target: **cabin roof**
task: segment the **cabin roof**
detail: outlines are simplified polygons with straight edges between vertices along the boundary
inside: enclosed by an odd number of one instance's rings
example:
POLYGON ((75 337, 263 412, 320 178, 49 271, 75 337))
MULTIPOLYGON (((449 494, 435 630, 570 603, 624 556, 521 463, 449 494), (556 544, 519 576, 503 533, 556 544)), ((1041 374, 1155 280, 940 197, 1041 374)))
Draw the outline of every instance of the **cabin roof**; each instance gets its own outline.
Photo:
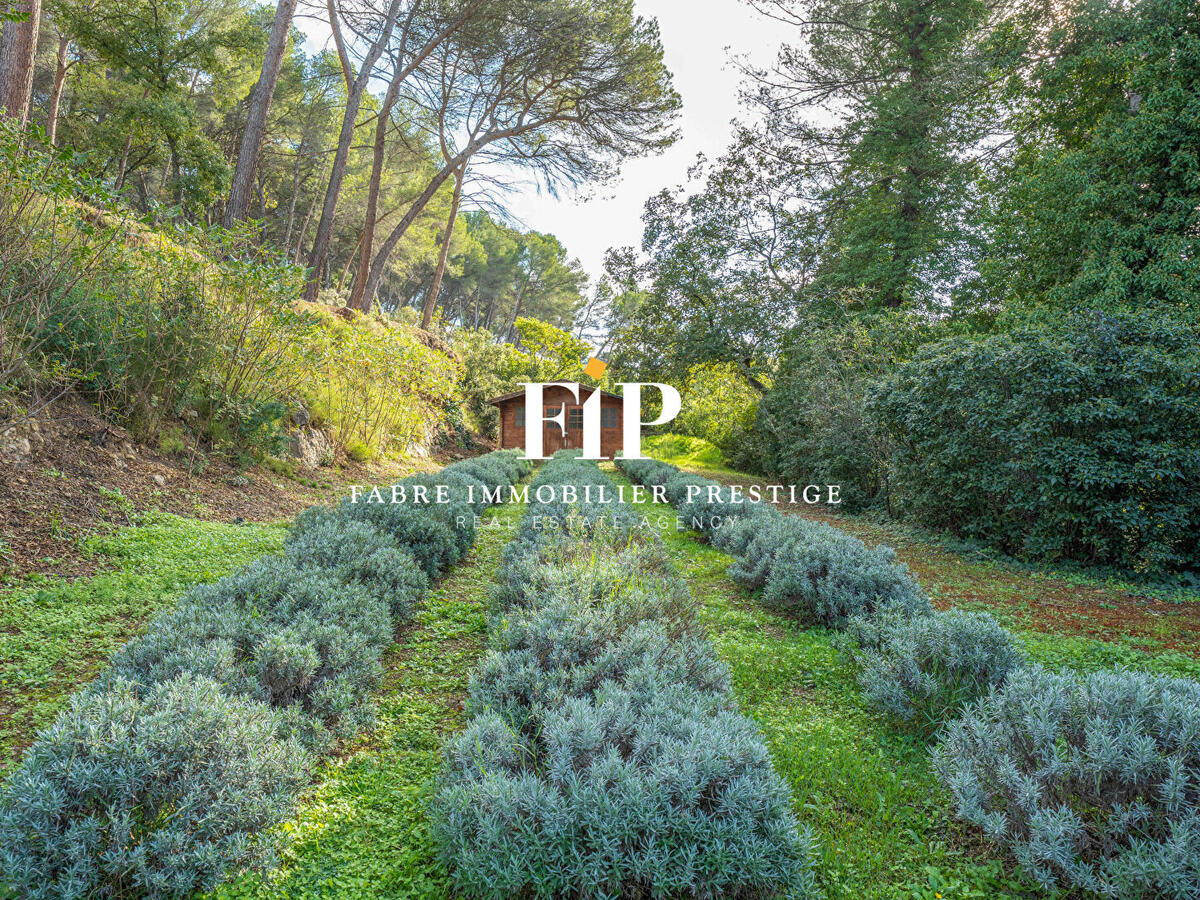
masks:
MULTIPOLYGON (((491 405, 499 405, 513 399, 524 397, 525 390, 519 390, 497 396, 488 400, 487 403, 491 405)), ((579 384, 581 394, 585 393, 590 394, 598 389, 591 386, 579 384)), ((600 393, 615 399, 624 399, 620 396, 610 392, 601 390, 600 393)))

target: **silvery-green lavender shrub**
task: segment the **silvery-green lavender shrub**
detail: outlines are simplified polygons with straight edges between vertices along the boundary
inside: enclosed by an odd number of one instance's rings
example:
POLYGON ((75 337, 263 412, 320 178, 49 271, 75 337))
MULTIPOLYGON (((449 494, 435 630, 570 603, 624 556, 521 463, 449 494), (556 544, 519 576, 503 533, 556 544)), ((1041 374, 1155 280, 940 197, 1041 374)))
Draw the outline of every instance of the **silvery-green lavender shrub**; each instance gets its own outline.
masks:
POLYGON ((617 549, 596 545, 589 560, 575 543, 576 554, 556 553, 552 562, 541 561, 535 570, 536 598, 525 605, 513 605, 501 619, 493 622, 490 650, 473 675, 471 685, 471 711, 496 710, 516 727, 525 727, 535 708, 559 705, 567 696, 586 696, 606 681, 623 682, 629 672, 647 665, 669 675, 669 679, 702 692, 728 693, 729 671, 718 659, 696 620, 690 596, 674 572, 654 571, 664 559, 658 547, 629 546, 617 549))
MULTIPOLYGON (((460 889, 474 896, 804 896, 811 886, 810 838, 795 827, 783 782, 774 773, 762 739, 750 722, 732 711, 726 672, 701 637, 686 589, 653 539, 619 526, 544 528, 532 523, 533 514, 559 506, 534 500, 505 556, 492 649, 473 682, 472 725, 447 748, 448 764, 431 807, 435 840, 460 889)), ((600 484, 606 480, 594 465, 556 454, 532 484, 600 484)))
POLYGON ((1122 900, 1180 899, 1200 897, 1200 685, 1193 681, 1124 670, 1057 674, 1035 667, 1012 671, 1004 684, 948 725, 933 757, 936 771, 952 793, 958 815, 982 828, 988 837, 1011 851, 1023 868, 1044 887, 1071 886, 1122 900))
MULTIPOLYGON (((423 483, 435 490, 438 485, 444 485, 449 498, 469 506, 476 515, 481 514, 488 506, 488 491, 493 490, 495 486, 466 471, 443 471, 435 475, 413 476, 412 481, 416 483, 423 483)), ((506 485, 510 482, 504 481, 502 485, 506 485)))
POLYGON ((497 714, 479 715, 447 749, 447 768, 433 802, 433 831, 442 857, 459 889, 470 896, 492 898, 521 896, 630 897, 634 896, 745 897, 807 896, 812 892, 811 838, 797 828, 784 784, 774 772, 765 744, 747 719, 721 706, 716 695, 700 693, 642 669, 643 683, 603 686, 590 698, 571 698, 544 714, 535 738, 521 737, 497 714))
POLYGON ((453 472, 470 475, 491 487, 505 486, 513 482, 509 468, 502 460, 490 458, 489 455, 457 463, 453 472))
POLYGON ((670 477, 679 472, 676 466, 651 459, 629 459, 619 458, 616 464, 632 481, 651 486, 663 485, 670 477))
POLYGON ((299 569, 285 560, 269 558, 256 562, 241 573, 189 591, 175 606, 152 619, 147 631, 114 654, 111 670, 146 693, 158 684, 185 673, 213 678, 229 693, 255 698, 278 708, 298 707, 288 719, 308 746, 318 750, 335 735, 350 735, 371 719, 370 694, 382 675, 380 657, 392 639, 392 622, 385 601, 356 585, 310 570, 299 569))
POLYGON ((969 703, 1001 685, 1011 672, 1024 663, 1011 634, 987 613, 952 611, 912 617, 885 611, 871 620, 853 620, 850 629, 859 640, 859 646, 851 651, 859 666, 859 680, 869 701, 878 708, 930 731, 937 729, 969 703))
POLYGON ((666 495, 670 502, 677 507, 688 500, 689 489, 695 495, 697 489, 702 493, 710 483, 716 484, 705 478, 681 471, 677 471, 666 479, 663 484, 666 495))
POLYGON ((895 561, 894 551, 885 547, 868 548, 862 541, 831 526, 791 516, 767 517, 762 518, 741 554, 729 568, 730 577, 752 588, 761 588, 762 603, 830 627, 841 628, 854 616, 869 617, 880 609, 893 608, 909 616, 927 614, 933 607, 905 566, 895 561))
MULTIPOLYGON (((460 559, 465 551, 462 534, 456 534, 444 515, 438 514, 436 505, 416 505, 408 503, 371 503, 360 497, 357 502, 343 501, 332 514, 349 520, 363 522, 377 528, 411 553, 428 577, 435 578, 460 559)), ((474 530, 473 516, 469 516, 472 534, 474 530)), ((302 525, 307 526, 312 519, 308 519, 302 525)), ((385 491, 385 500, 389 499, 385 491)))
POLYGON ((694 496, 676 503, 679 514, 685 525, 705 533, 713 541, 716 532, 739 519, 747 520, 756 519, 777 511, 768 503, 748 500, 744 495, 735 499, 733 488, 710 480, 699 492, 693 491, 694 496))
POLYGON ((187 897, 213 886, 227 871, 261 864, 271 851, 270 830, 290 814, 292 798, 306 777, 307 755, 300 747, 278 735, 276 717, 260 702, 229 696, 213 681, 184 674, 142 696, 119 678, 103 678, 103 688, 77 694, 51 727, 43 731, 0 792, 0 882, 28 900, 102 900, 126 897, 187 897))
POLYGON ((709 542, 716 548, 734 557, 741 556, 760 529, 775 528, 783 516, 772 504, 764 503, 755 505, 747 505, 741 513, 721 523, 720 527, 712 529, 708 535, 709 542))
POLYGON ((293 531, 285 541, 285 552, 299 566, 321 570, 345 582, 359 585, 387 603, 394 619, 402 623, 410 620, 416 605, 425 595, 430 581, 409 550, 397 545, 395 541, 377 529, 365 523, 329 517, 301 531, 293 531))
POLYGON ((543 530, 516 540, 505 549, 494 597, 498 611, 537 605, 544 598, 566 591, 577 604, 593 603, 604 597, 637 594, 651 597, 658 617, 668 615, 663 605, 671 603, 671 614, 692 617, 693 603, 685 588, 675 575, 661 545, 645 540, 643 535, 608 525, 585 530, 569 520, 566 528, 543 530))

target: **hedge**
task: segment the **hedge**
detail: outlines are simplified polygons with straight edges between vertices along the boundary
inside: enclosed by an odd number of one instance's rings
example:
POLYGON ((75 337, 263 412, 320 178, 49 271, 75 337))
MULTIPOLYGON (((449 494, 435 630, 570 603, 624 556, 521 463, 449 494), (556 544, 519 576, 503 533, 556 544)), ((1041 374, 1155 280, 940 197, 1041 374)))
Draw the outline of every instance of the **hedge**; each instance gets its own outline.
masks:
MULTIPOLYGON (((382 654, 392 641, 393 627, 409 618, 432 578, 462 556, 474 535, 474 508, 457 495, 453 504, 403 507, 344 502, 333 509, 311 509, 297 518, 282 556, 264 557, 242 571, 191 590, 113 657, 111 670, 78 693, 52 726, 41 733, 0 791, 0 887, 24 897, 86 898, 187 897, 212 886, 231 870, 263 865, 272 858, 279 823, 289 816, 315 756, 371 721, 370 695, 382 675, 382 654)), ((490 454, 487 469, 495 477, 516 480, 529 468, 512 450, 490 454)), ((457 462, 438 475, 405 479, 401 485, 442 483, 463 490, 468 466, 457 462)))
POLYGON ((893 506, 921 523, 995 545, 1014 556, 1110 565, 1156 577, 1200 568, 1200 359, 1200 328, 1164 317, 1093 312, 1076 314, 1052 328, 1027 326, 981 338, 950 338, 925 347, 883 382, 873 405, 894 448, 890 481, 893 506))
MULTIPOLYGON (((705 531, 712 543, 736 557, 729 574, 762 591, 762 599, 827 625, 845 625, 867 700, 884 711, 941 734, 932 754, 936 771, 953 796, 957 814, 1011 852, 1026 872, 1045 889, 1077 888, 1124 900, 1200 897, 1200 686, 1194 681, 1120 670, 1081 675, 1052 673, 1024 664, 1010 633, 986 613, 937 612, 887 548, 873 550, 827 526, 748 507, 739 518, 705 531)), ((662 462, 628 460, 618 463, 630 476, 682 489, 689 483, 662 462)), ((699 512, 719 511, 730 498, 707 495, 699 512)))
MULTIPOLYGON (((795 825, 785 785, 773 769, 765 745, 756 728, 733 708, 728 671, 701 633, 690 596, 659 543, 633 528, 637 518, 613 503, 539 503, 535 497, 506 553, 493 618, 489 651, 471 679, 471 724, 446 749, 447 764, 432 803, 434 837, 459 890, 473 897, 804 896, 812 890, 811 839, 795 825)), ((613 486, 595 465, 558 454, 531 485, 531 497, 539 485, 613 486)))

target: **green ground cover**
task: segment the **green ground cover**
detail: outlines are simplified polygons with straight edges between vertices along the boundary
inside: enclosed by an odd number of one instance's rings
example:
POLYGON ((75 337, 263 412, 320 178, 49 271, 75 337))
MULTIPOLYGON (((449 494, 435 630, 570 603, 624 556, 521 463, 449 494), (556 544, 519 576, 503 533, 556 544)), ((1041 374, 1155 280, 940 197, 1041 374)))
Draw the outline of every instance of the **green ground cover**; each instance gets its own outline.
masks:
POLYGON ((133 526, 87 540, 84 550, 96 556, 101 572, 72 580, 41 576, 20 582, 0 592, 0 769, 10 767, 37 730, 50 722, 77 686, 93 677, 107 657, 136 633, 147 619, 193 584, 214 580, 264 554, 281 548, 284 530, 282 525, 230 525, 156 513, 141 515, 133 526))
POLYGON ((475 548, 438 585, 411 626, 400 634, 385 663, 387 667, 376 726, 348 748, 323 763, 315 784, 288 828, 290 844, 276 870, 265 875, 249 875, 222 887, 213 896, 225 900, 236 898, 407 898, 448 896, 447 878, 436 861, 427 829, 425 803, 430 782, 440 769, 444 739, 466 723, 462 707, 470 674, 484 648, 487 628, 486 612, 502 550, 514 535, 510 529, 523 512, 522 504, 511 504, 485 512, 475 548))
MULTIPOLYGON (((1017 869, 949 813, 950 799, 932 773, 926 743, 917 732, 870 709, 860 694, 852 661, 838 650, 836 634, 825 629, 801 627, 796 621, 758 605, 752 593, 734 583, 724 574, 731 558, 702 542, 696 533, 678 529, 672 506, 645 501, 641 506, 650 523, 660 530, 694 596, 703 600, 702 614, 711 639, 732 669, 739 707, 762 727, 776 765, 791 786, 798 818, 815 829, 821 844, 816 871, 828 898, 906 898, 935 900, 1046 897, 1045 892, 1025 881, 1017 869)), ((1045 665, 1090 670, 1119 663, 1153 671, 1195 675, 1200 669, 1195 658, 1179 652, 1147 653, 1130 644, 1027 630, 1017 633, 1029 657, 1045 665)), ((628 483, 620 472, 611 470, 613 479, 628 483)))
POLYGON ((644 455, 684 468, 693 469, 702 469, 713 472, 730 473, 734 471, 727 466, 721 452, 709 442, 701 438, 669 433, 644 437, 642 441, 642 451, 644 455))

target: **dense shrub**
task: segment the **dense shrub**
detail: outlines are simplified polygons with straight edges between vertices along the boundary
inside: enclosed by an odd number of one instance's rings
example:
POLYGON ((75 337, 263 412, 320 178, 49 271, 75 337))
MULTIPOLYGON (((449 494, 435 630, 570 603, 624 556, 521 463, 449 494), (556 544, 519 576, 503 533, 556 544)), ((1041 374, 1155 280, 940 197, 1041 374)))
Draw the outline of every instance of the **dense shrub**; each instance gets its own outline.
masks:
POLYGON ((921 522, 992 543, 1015 555, 1110 564, 1155 575, 1200 567, 1200 416, 1195 398, 1200 391, 1200 335, 1195 326, 1160 317, 1088 313, 1046 327, 1024 326, 984 338, 956 338, 934 344, 897 369, 878 396, 877 407, 896 445, 891 489, 902 510, 921 522))
POLYGON ((304 530, 293 532, 285 542, 286 553, 297 565, 323 571, 343 582, 358 585, 388 604, 393 619, 398 623, 410 621, 416 604, 422 599, 430 581, 409 550, 401 547, 380 531, 364 523, 328 518, 304 530))
POLYGON ((987 613, 951 611, 913 617, 882 614, 872 621, 855 620, 860 646, 853 653, 860 666, 859 679, 869 701, 879 708, 901 718, 912 720, 925 729, 936 729, 967 705, 1003 683, 1008 674, 1023 663, 1011 634, 987 613))
POLYGON ((827 626, 842 627, 851 616, 869 616, 882 609, 902 610, 905 615, 921 614, 931 609, 929 601, 903 564, 896 563, 892 549, 884 547, 868 548, 862 541, 828 525, 791 516, 765 517, 755 521, 753 534, 741 555, 729 566, 730 577, 752 588, 760 588, 763 603, 827 626))
POLYGON ((695 496, 698 491, 703 492, 711 482, 709 479, 676 470, 662 482, 667 497, 673 505, 677 505, 686 501, 688 497, 689 491, 695 496))
POLYGON ((177 605, 154 619, 146 633, 114 654, 113 671, 146 691, 185 672, 214 678, 229 693, 250 696, 279 708, 297 706, 290 719, 306 743, 318 749, 334 735, 352 734, 370 718, 368 696, 382 675, 380 656, 393 638, 387 604, 358 585, 347 585, 330 575, 297 568, 284 559, 268 558, 253 564, 243 573, 191 590, 177 605))
POLYGON ((434 836, 459 889, 473 896, 771 896, 810 888, 809 838, 795 827, 783 784, 773 771, 765 746, 751 724, 732 710, 728 671, 702 636, 689 595, 660 546, 630 526, 630 513, 607 504, 537 499, 537 485, 613 487, 594 465, 563 454, 549 462, 531 486, 531 505, 504 555, 490 650, 471 681, 472 725, 447 748, 447 766, 432 806, 434 836))
POLYGON ((681 391, 682 399, 681 409, 673 427, 684 434, 706 441, 728 458, 736 456, 752 437, 759 395, 734 363, 694 365, 690 368, 681 391))
POLYGON ((617 465, 634 481, 650 486, 664 485, 669 478, 680 472, 675 466, 652 459, 626 459, 622 458, 617 460, 617 465))
POLYGON ((733 453, 735 464, 789 483, 840 484, 843 511, 859 510, 886 499, 891 442, 868 402, 876 382, 938 332, 944 333, 954 322, 931 324, 928 316, 914 310, 886 310, 866 316, 829 316, 792 332, 772 387, 759 404, 754 430, 733 453))
POLYGON ((1002 687, 969 709, 961 719, 950 724, 934 756, 935 767, 953 794, 959 815, 982 828, 988 837, 1011 850, 1023 867, 1047 889, 1056 884, 1073 886, 1123 900, 1196 897, 1200 892, 1200 685, 1192 681, 1118 670, 1081 675, 1051 673, 1037 668, 1014 671, 1002 687))
MULTIPOLYGON (((145 633, 114 655, 111 672, 82 691, 52 727, 43 733, 0 795, 0 893, 8 880, 23 896, 94 898, 134 896, 181 897, 211 886, 230 867, 252 864, 273 846, 272 835, 255 835, 287 816, 312 750, 325 750, 335 736, 350 735, 369 721, 371 690, 380 682, 382 653, 393 640, 393 622, 409 613, 429 582, 418 558, 435 574, 466 550, 461 542, 475 527, 452 529, 445 519, 468 509, 463 502, 444 505, 390 506, 375 518, 382 530, 348 505, 299 515, 283 556, 264 557, 236 575, 190 589, 176 605, 153 619, 145 633)), ((498 453, 504 472, 520 473, 524 464, 498 453)))
POLYGON ((77 695, 59 719, 36 740, 0 797, 0 885, 9 884, 22 898, 184 897, 212 886, 229 867, 258 864, 270 843, 254 840, 257 832, 273 827, 289 813, 292 796, 304 780, 306 753, 277 733, 277 719, 261 704, 229 696, 212 680, 185 675, 156 687, 143 697, 120 678, 108 680, 102 689, 77 695))
POLYGON ((568 699, 544 716, 536 745, 517 736, 497 714, 480 715, 448 749, 448 776, 436 800, 433 833, 460 889, 477 897, 550 896, 798 896, 811 887, 808 840, 796 830, 785 787, 774 771, 763 741, 746 719, 715 704, 712 698, 642 669, 645 680, 633 686, 604 686, 591 697, 568 699))
MULTIPOLYGON (((461 528, 457 533, 437 504, 417 505, 406 503, 390 503, 385 495, 385 502, 375 504, 360 496, 356 503, 347 498, 332 512, 315 512, 298 525, 307 528, 329 515, 367 524, 379 530, 400 546, 408 550, 428 577, 435 578, 460 559, 465 551, 465 537, 461 528)), ((474 532, 473 513, 466 513, 470 531, 474 532)))
POLYGON ((524 727, 538 710, 560 705, 568 696, 587 696, 606 681, 623 682, 629 672, 645 665, 670 674, 672 682, 691 685, 697 691, 727 693, 729 672, 716 657, 696 622, 693 601, 659 546, 641 542, 604 544, 604 534, 591 541, 554 541, 533 559, 526 591, 514 596, 506 614, 494 623, 490 649, 471 679, 471 711, 496 711, 516 727, 524 727))

